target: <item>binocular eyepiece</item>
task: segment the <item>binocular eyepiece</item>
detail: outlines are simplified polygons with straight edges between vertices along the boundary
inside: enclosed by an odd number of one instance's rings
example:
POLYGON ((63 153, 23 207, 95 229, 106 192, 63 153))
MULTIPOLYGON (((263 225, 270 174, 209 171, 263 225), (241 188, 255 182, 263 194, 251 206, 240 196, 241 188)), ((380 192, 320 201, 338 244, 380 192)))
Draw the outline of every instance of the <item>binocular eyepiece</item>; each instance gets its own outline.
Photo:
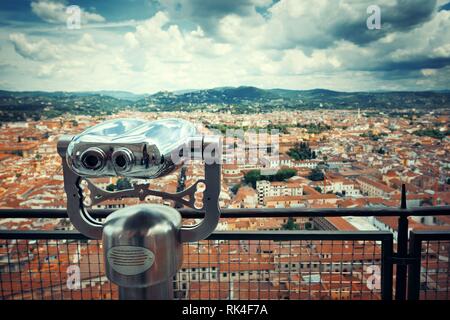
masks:
POLYGON ((88 170, 99 171, 103 169, 106 163, 106 154, 99 148, 95 147, 91 147, 82 153, 81 158, 82 163, 85 169, 88 170))
POLYGON ((129 149, 125 148, 121 147, 123 148, 119 148, 112 153, 112 162, 117 173, 125 173, 131 171, 131 170, 133 166, 134 158, 133 154, 129 149))
MULTIPOLYGON (((96 147, 90 147, 84 151, 81 155, 81 162, 83 169, 91 171, 100 173, 104 169, 107 162, 107 156, 105 152, 100 148, 96 147)), ((113 151, 111 156, 112 164, 116 173, 123 174, 132 170, 134 161, 134 157, 132 151, 125 147, 120 147, 113 151)))

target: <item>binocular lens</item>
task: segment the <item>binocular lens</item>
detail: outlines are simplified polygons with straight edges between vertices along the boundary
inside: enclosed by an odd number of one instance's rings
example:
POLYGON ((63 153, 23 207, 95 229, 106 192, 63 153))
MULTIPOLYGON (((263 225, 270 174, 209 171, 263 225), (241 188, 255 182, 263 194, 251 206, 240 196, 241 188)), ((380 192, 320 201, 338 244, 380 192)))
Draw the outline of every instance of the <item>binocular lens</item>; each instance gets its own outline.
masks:
POLYGON ((121 149, 115 151, 112 155, 112 161, 116 171, 119 172, 125 172, 130 170, 132 166, 133 162, 133 156, 130 150, 129 150, 125 148, 121 148, 121 149))
POLYGON ((115 163, 118 167, 123 168, 125 167, 127 163, 124 155, 120 155, 116 157, 115 162, 115 163))
POLYGON ((103 151, 101 149, 97 148, 90 148, 84 152, 81 157, 81 160, 84 167, 89 170, 99 170, 103 168, 105 161, 105 155, 103 151))

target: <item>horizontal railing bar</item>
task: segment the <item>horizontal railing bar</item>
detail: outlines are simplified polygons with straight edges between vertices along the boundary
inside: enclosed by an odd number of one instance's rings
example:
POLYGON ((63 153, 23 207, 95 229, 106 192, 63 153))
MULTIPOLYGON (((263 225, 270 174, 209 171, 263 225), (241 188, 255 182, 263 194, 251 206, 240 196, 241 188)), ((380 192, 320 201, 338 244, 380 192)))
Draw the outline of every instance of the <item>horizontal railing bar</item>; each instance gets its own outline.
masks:
MULTIPOLYGON (((217 231, 212 233, 206 240, 275 240, 279 241, 286 240, 286 241, 293 240, 369 240, 378 241, 391 240, 393 235, 389 232, 381 231, 302 231, 217 231)), ((87 240, 90 239, 76 231, 58 230, 0 230, 0 239, 33 240, 87 240)))
POLYGON ((0 230, 0 239, 35 240, 88 240, 88 238, 82 234, 77 231, 73 230, 0 230))
POLYGON ((413 231, 415 230, 411 231, 411 234, 414 234, 414 238, 418 241, 437 241, 441 240, 444 241, 449 240, 450 242, 450 231, 442 231, 444 230, 436 231, 429 230, 417 231, 413 231))
MULTIPOLYGON (((435 207, 416 207, 407 209, 393 208, 327 208, 321 209, 299 208, 268 208, 246 209, 221 209, 221 218, 242 218, 275 217, 325 217, 348 216, 425 216, 450 215, 450 206, 437 206, 435 207)), ((0 208, 0 218, 68 218, 66 209, 12 209, 0 208)), ((183 218, 203 218, 204 213, 191 209, 182 208, 178 209, 183 218)), ((99 209, 90 211, 91 215, 96 218, 104 218, 118 209, 99 209)))
POLYGON ((374 231, 316 231, 236 231, 238 232, 230 231, 218 231, 212 233, 206 240, 275 240, 279 241, 302 240, 364 240, 383 241, 392 239, 392 235, 390 232, 374 231))

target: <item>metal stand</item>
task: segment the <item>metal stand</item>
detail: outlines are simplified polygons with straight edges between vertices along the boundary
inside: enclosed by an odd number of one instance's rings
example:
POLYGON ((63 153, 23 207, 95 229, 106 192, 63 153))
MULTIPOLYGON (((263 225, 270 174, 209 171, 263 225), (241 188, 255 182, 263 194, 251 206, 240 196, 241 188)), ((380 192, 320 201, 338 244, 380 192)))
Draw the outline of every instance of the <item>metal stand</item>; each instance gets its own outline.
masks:
POLYGON ((148 184, 135 185, 130 189, 113 192, 106 191, 99 188, 86 177, 78 175, 69 167, 66 157, 68 146, 74 137, 65 135, 58 141, 58 152, 62 158, 65 191, 67 196, 67 211, 72 224, 82 233, 90 238, 103 240, 106 277, 119 286, 119 298, 125 300, 139 300, 143 299, 162 300, 173 299, 173 284, 172 280, 182 263, 183 253, 183 242, 194 242, 205 238, 215 230, 220 217, 219 199, 221 174, 221 142, 219 137, 203 137, 199 151, 205 163, 205 179, 198 181, 187 189, 175 194, 151 190, 148 184), (205 213, 204 219, 196 226, 182 226, 181 214, 172 207, 152 204, 137 205, 120 209, 109 215, 103 223, 92 217, 86 207, 86 202, 91 206, 109 199, 136 197, 143 201, 149 195, 158 196, 205 213), (199 183, 205 184, 201 209, 197 207, 195 197, 199 183), (216 151, 205 153, 205 149, 216 151))
POLYGON ((178 211, 170 207, 159 205, 136 205, 115 211, 105 221, 103 233, 103 246, 106 263, 106 276, 120 287, 120 299, 173 299, 172 280, 182 263, 182 251, 183 247, 180 238, 181 216, 178 211))
POLYGON ((169 300, 173 299, 173 285, 171 280, 155 285, 144 288, 135 288, 119 287, 119 299, 122 300, 169 300))

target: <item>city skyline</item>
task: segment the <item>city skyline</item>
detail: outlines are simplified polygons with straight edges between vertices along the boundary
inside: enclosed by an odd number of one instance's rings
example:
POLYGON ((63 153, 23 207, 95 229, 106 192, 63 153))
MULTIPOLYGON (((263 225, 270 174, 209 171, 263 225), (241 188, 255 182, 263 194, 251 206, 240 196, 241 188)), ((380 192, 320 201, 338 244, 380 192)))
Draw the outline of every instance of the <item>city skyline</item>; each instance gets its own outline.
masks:
POLYGON ((263 88, 309 89, 322 88, 339 91, 420 91, 449 89, 450 61, 449 39, 450 7, 448 1, 376 1, 319 1, 312 7, 306 2, 259 0, 233 1, 216 1, 206 5, 198 1, 163 0, 159 1, 130 0, 126 2, 110 1, 103 3, 88 1, 26 0, 0 3, 0 13, 3 23, 0 34, 0 49, 1 65, 0 89, 18 91, 84 91, 113 90, 148 93, 245 85, 263 88), (367 25, 371 4, 380 7, 380 29, 369 29, 367 25), (80 7, 80 28, 69 28, 67 22, 71 15, 65 11, 72 5, 80 7))

